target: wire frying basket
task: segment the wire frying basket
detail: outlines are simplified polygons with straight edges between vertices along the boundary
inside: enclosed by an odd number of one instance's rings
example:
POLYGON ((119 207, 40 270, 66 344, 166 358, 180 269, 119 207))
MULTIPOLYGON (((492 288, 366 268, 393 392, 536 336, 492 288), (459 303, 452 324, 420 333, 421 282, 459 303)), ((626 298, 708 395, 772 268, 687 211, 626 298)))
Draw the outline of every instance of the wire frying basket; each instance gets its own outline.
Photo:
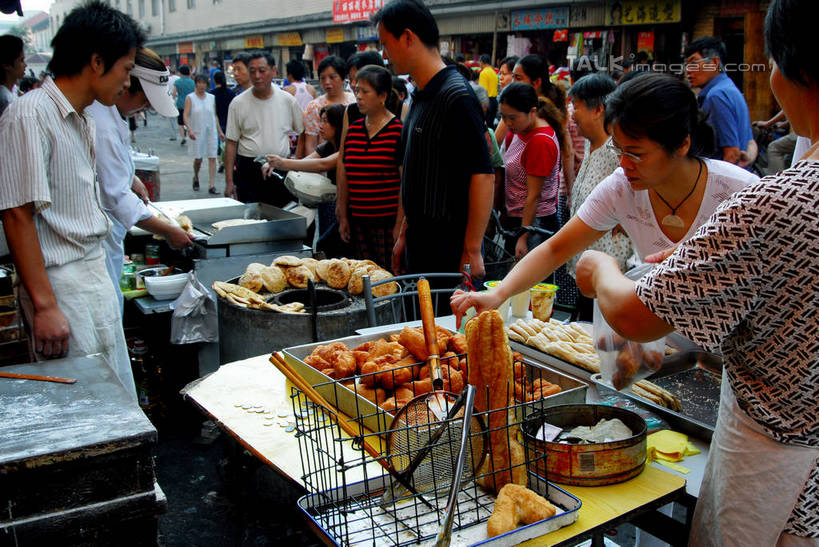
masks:
MULTIPOLYGON (((397 486, 390 461, 412 461, 419 449, 416 444, 405 453, 389 453, 387 439, 395 411, 389 412, 380 405, 392 408, 387 396, 364 388, 368 373, 356 377, 313 384, 312 388, 323 393, 328 404, 337 409, 344 398, 354 397, 354 411, 347 414, 314 403, 305 391, 293 387, 291 394, 303 473, 302 482, 310 493, 299 501, 300 507, 329 541, 338 545, 406 545, 433 542, 445 515, 450 483, 447 479, 425 484, 422 491, 414 488, 414 477, 409 478, 410 486, 401 497, 384 494, 397 486)), ((470 460, 475 468, 464 471, 468 479, 461 483, 453 526, 453 542, 475 542, 466 538, 485 538, 485 527, 477 526, 487 521, 494 507, 495 493, 478 485, 512 475, 513 470, 492 457, 496 450, 511 452, 513 442, 523 447, 524 460, 518 465, 524 466, 529 488, 545 495, 550 489, 545 476, 545 453, 521 434, 521 425, 532 415, 550 405, 539 391, 545 369, 515 361, 514 382, 504 386, 493 386, 492 390, 506 390, 509 407, 491 410, 492 415, 501 412, 507 417, 502 425, 490 428, 489 411, 475 409, 474 415, 482 427, 470 429, 470 445, 486 447, 485 459, 474 455, 470 460), (488 439, 503 437, 506 446, 493 445, 488 439)), ((452 465, 459 454, 461 418, 441 416, 415 427, 433 428, 457 425, 458 435, 441 435, 432 445, 426 458, 433 458, 432 467, 452 465)), ((468 377, 468 363, 464 355, 459 355, 464 379, 468 377)), ((458 388, 453 378, 449 388, 456 392, 458 388)), ((399 368, 391 371, 393 375, 403 374, 399 368)), ((406 368, 421 367, 420 362, 406 368)))

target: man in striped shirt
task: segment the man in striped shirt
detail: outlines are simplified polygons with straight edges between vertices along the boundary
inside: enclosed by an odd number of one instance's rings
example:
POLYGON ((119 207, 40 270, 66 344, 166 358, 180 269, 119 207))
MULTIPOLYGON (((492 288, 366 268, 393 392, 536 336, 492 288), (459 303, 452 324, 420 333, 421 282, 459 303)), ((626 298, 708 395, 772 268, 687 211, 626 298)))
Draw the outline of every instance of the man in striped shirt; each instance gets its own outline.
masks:
POLYGON ((452 67, 445 66, 437 49, 439 36, 437 24, 426 6, 419 0, 393 0, 373 16, 385 56, 399 74, 409 73, 417 84, 403 134, 404 151, 401 198, 405 219, 393 252, 393 268, 395 272, 405 269, 413 273, 461 271, 464 264, 470 264, 473 277, 484 277, 484 268, 481 247, 493 201, 494 177, 484 134, 486 130, 481 107, 468 82, 452 67), (406 269, 402 264, 402 258, 406 259, 406 269))
POLYGON ((97 0, 77 8, 68 15, 52 41, 54 52, 49 68, 55 78, 46 78, 42 86, 14 102, 0 119, 0 210, 8 243, 23 286, 20 297, 37 359, 100 353, 135 400, 135 391, 114 287, 106 271, 102 243, 111 226, 101 207, 95 169, 93 119, 83 112, 94 100, 110 107, 129 84, 136 50, 145 40, 133 19, 97 0))

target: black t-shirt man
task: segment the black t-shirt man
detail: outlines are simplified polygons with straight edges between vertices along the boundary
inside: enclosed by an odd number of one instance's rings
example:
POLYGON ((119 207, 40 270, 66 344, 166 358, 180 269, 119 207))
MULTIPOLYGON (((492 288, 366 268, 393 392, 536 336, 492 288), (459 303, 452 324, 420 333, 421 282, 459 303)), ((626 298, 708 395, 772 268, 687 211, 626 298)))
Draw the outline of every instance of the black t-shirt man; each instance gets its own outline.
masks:
POLYGON ((463 251, 468 217, 470 180, 474 174, 493 174, 485 136, 485 126, 479 101, 467 81, 450 65, 436 73, 423 89, 414 91, 412 103, 403 131, 404 157, 402 183, 402 204, 407 220, 406 245, 406 266, 409 273, 458 272, 463 251))

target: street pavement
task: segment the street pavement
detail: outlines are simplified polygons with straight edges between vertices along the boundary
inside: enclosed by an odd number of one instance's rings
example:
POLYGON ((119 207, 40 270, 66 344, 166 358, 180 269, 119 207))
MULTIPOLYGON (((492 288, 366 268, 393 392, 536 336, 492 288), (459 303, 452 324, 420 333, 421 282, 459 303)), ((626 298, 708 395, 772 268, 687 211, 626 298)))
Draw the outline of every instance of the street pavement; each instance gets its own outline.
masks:
POLYGON ((160 161, 160 201, 203 199, 222 196, 225 188, 224 174, 216 172, 215 185, 220 195, 216 196, 208 193, 208 181, 207 160, 203 160, 199 175, 200 191, 192 190, 193 170, 193 158, 189 157, 187 144, 181 145, 176 119, 163 117, 157 114, 147 113, 147 126, 139 119, 134 135, 135 141, 132 146, 135 150, 158 156, 160 161), (177 139, 170 141, 171 135, 177 139))

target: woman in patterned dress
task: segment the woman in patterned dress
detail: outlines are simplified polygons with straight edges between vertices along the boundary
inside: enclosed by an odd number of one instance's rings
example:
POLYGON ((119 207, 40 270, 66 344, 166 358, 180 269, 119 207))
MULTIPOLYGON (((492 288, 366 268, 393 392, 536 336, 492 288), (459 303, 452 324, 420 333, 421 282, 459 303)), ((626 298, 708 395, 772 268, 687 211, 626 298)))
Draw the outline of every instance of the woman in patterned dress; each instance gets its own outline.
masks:
POLYGON ((772 62, 770 87, 797 134, 809 137, 813 146, 791 168, 746 187, 725 201, 698 231, 637 284, 621 276, 611 257, 588 250, 577 265, 577 284, 589 297, 596 297, 607 321, 626 338, 642 341, 655 339, 675 329, 704 347, 723 353, 724 367, 718 419, 693 520, 689 545, 784 546, 819 546, 819 298, 819 255, 816 251, 819 193, 819 70, 813 37, 816 9, 815 0, 773 0, 765 21, 765 35, 772 62))
POLYGON ((319 63, 318 70, 321 86, 325 93, 307 103, 304 114, 303 153, 297 157, 309 156, 323 140, 320 139, 320 113, 323 108, 333 104, 341 104, 346 105, 356 102, 353 94, 344 91, 345 79, 347 75, 347 66, 343 59, 333 55, 326 57, 319 63))
POLYGON ((528 289, 618 225, 627 233, 640 260, 691 237, 722 201, 747 184, 759 180, 756 176, 727 162, 700 158, 714 149, 713 131, 701 116, 695 96, 688 86, 669 75, 654 73, 639 77, 618 88, 607 100, 606 119, 613 126, 612 141, 607 144, 620 159, 620 167, 597 186, 566 225, 523 258, 493 291, 478 293, 455 292, 451 299, 453 311, 458 319, 470 307, 474 306, 478 312, 498 306, 508 298, 528 289))

